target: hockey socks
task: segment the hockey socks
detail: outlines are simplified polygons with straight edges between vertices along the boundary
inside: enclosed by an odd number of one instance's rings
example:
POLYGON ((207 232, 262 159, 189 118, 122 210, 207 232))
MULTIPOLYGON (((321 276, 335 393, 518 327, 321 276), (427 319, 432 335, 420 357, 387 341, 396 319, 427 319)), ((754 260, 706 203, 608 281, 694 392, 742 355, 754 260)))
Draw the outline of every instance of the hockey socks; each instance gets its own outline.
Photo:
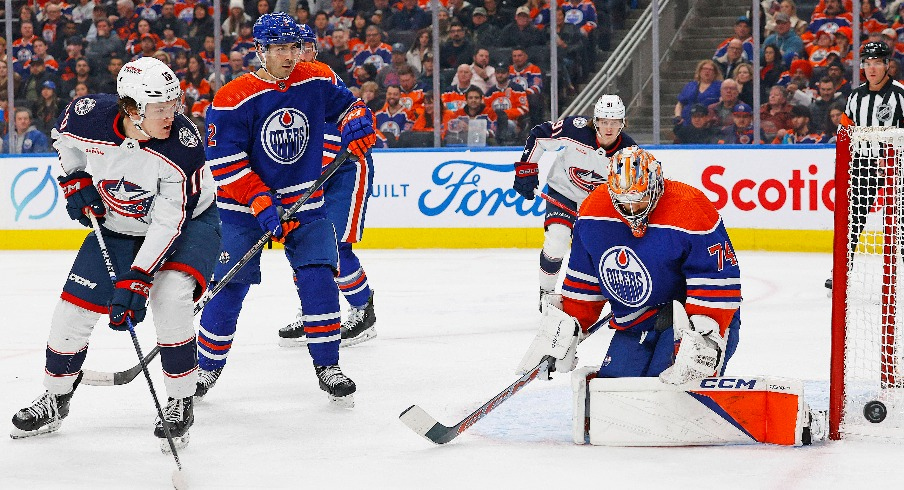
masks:
POLYGON ((200 368, 210 372, 224 367, 236 329, 237 320, 242 307, 242 303, 250 288, 250 285, 230 282, 208 303, 202 313, 198 339, 198 364, 200 368))
POLYGON ((320 366, 337 365, 339 360, 340 322, 341 317, 339 305, 338 289, 330 267, 321 265, 300 267, 295 270, 296 283, 303 307, 302 323, 307 341, 308 348, 315 365, 320 366))
POLYGON ((340 276, 335 279, 337 283, 340 291, 345 298, 352 307, 362 309, 366 306, 372 293, 364 270, 361 266, 360 261, 353 251, 351 243, 339 243, 339 264, 340 276))

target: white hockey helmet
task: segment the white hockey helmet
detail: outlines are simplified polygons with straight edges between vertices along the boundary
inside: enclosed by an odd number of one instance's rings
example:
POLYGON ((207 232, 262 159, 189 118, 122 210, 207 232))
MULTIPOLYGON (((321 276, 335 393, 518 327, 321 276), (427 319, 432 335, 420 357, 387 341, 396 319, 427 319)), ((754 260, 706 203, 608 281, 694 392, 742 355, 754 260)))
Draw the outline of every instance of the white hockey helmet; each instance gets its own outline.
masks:
POLYGON ((665 183, 660 163, 655 158, 652 154, 636 146, 631 146, 618 151, 610 158, 607 181, 608 190, 614 206, 630 225, 634 237, 642 237, 646 232, 649 216, 655 207, 664 191, 665 183))
POLYGON ((603 94, 597 101, 594 108, 594 118, 611 119, 615 119, 624 120, 626 115, 626 109, 621 99, 618 95, 608 94, 603 94))
POLYGON ((120 71, 117 80, 117 91, 120 98, 129 97, 136 102, 139 115, 143 118, 147 104, 177 100, 181 102, 182 92, 179 81, 174 72, 163 62, 153 57, 142 57, 124 65, 120 71))

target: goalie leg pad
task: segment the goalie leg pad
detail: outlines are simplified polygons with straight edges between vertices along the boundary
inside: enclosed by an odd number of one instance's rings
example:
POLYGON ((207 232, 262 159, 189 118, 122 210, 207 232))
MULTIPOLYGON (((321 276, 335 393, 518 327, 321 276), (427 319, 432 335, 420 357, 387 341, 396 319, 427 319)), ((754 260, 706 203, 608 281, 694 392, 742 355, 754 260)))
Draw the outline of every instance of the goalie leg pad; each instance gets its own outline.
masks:
POLYGON ((543 307, 539 331, 519 364, 516 374, 524 374, 534 368, 546 356, 551 356, 556 359, 555 370, 559 372, 568 372, 574 369, 576 361, 575 355, 580 327, 578 321, 555 306, 555 302, 560 304, 561 297, 557 295, 548 295, 550 297, 543 307))
POLYGON ((586 444, 590 441, 588 431, 590 426, 589 409, 588 384, 589 380, 595 378, 597 374, 597 368, 593 366, 587 366, 576 369, 572 373, 572 377, 571 381, 573 394, 573 439, 576 444, 586 444))
POLYGON ((723 377, 705 379, 682 386, 662 384, 655 378, 621 378, 615 379, 597 378, 589 380, 589 440, 591 444, 611 446, 657 446, 724 445, 766 443, 798 446, 805 442, 802 435, 809 424, 810 412, 804 401, 803 383, 799 380, 757 377, 742 378, 723 377))

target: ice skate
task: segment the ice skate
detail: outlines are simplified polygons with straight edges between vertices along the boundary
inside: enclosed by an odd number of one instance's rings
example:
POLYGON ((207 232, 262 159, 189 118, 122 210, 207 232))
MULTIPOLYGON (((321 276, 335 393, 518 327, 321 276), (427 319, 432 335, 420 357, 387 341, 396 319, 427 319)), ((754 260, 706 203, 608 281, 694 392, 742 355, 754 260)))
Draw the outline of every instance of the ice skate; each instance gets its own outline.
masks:
POLYGON ((340 347, 346 347, 362 343, 376 337, 377 333, 375 327, 376 320, 373 301, 374 297, 373 291, 366 304, 363 308, 358 308, 352 307, 347 318, 341 325, 341 338, 340 347))
POLYGON ((302 347, 307 345, 307 339, 303 328, 302 319, 302 308, 299 306, 295 321, 284 327, 279 330, 279 345, 282 347, 302 347))
POLYGON ((196 386, 196 391, 194 395, 198 400, 201 400, 215 384, 224 368, 221 368, 210 371, 200 368, 198 369, 198 380, 196 386))
POLYGON ((331 365, 329 366, 315 366, 315 372, 318 378, 320 387, 323 391, 327 392, 331 403, 343 408, 354 408, 354 400, 353 395, 356 390, 356 385, 351 379, 344 375, 338 365, 331 365))
POLYGON ((70 392, 66 394, 56 395, 46 392, 34 401, 31 406, 19 410, 12 419, 14 427, 10 434, 10 438, 17 439, 25 438, 56 431, 60 428, 62 419, 68 417, 70 401, 74 392, 82 378, 83 374, 80 372, 70 392))
MULTIPOLYGON (((170 434, 177 449, 181 449, 187 446, 189 439, 189 429, 194 422, 193 409, 193 397, 188 397, 175 399, 170 397, 167 404, 163 411, 163 415, 169 426, 170 434)), ((171 449, 164 430, 162 422, 158 416, 153 434, 160 439, 160 450, 165 453, 170 453, 171 449)))
POLYGON ((803 445, 809 445, 813 443, 823 441, 827 438, 828 432, 828 411, 824 410, 808 410, 807 415, 808 421, 803 430, 802 441, 803 445))
POLYGON ((548 290, 541 287, 540 289, 538 309, 542 314, 543 308, 544 299, 547 295, 551 294, 555 294, 553 290, 548 290))

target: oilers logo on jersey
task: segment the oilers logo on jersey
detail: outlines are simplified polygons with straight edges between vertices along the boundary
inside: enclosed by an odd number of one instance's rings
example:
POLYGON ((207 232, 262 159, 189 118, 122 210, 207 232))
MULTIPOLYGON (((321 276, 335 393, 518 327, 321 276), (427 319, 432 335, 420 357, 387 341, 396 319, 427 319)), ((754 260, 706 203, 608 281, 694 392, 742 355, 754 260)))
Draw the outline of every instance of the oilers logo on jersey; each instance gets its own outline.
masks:
POLYGON ((599 265, 599 275, 606 290, 616 299, 626 305, 632 307, 642 306, 649 298, 652 292, 652 277, 647 268, 631 248, 621 246, 615 246, 603 253, 599 265))
POLYGON ((571 181, 574 185, 588 193, 592 192, 597 186, 606 182, 606 177, 602 176, 591 170, 577 167, 569 167, 567 173, 571 181))
POLYGON ((401 132, 401 127, 400 129, 399 124, 392 120, 390 120, 380 125, 379 130, 384 134, 391 134, 397 138, 398 138, 401 132))
POLYGON ((98 185, 100 195, 107 207, 126 217, 134 218, 143 223, 147 223, 146 219, 155 195, 133 183, 120 178, 119 180, 101 180, 98 185))
POLYGON ((275 162, 285 165, 291 165, 298 161, 304 153, 310 138, 310 126, 307 118, 304 113, 297 109, 289 107, 277 110, 267 117, 262 126, 261 133, 262 146, 268 156, 275 162))

